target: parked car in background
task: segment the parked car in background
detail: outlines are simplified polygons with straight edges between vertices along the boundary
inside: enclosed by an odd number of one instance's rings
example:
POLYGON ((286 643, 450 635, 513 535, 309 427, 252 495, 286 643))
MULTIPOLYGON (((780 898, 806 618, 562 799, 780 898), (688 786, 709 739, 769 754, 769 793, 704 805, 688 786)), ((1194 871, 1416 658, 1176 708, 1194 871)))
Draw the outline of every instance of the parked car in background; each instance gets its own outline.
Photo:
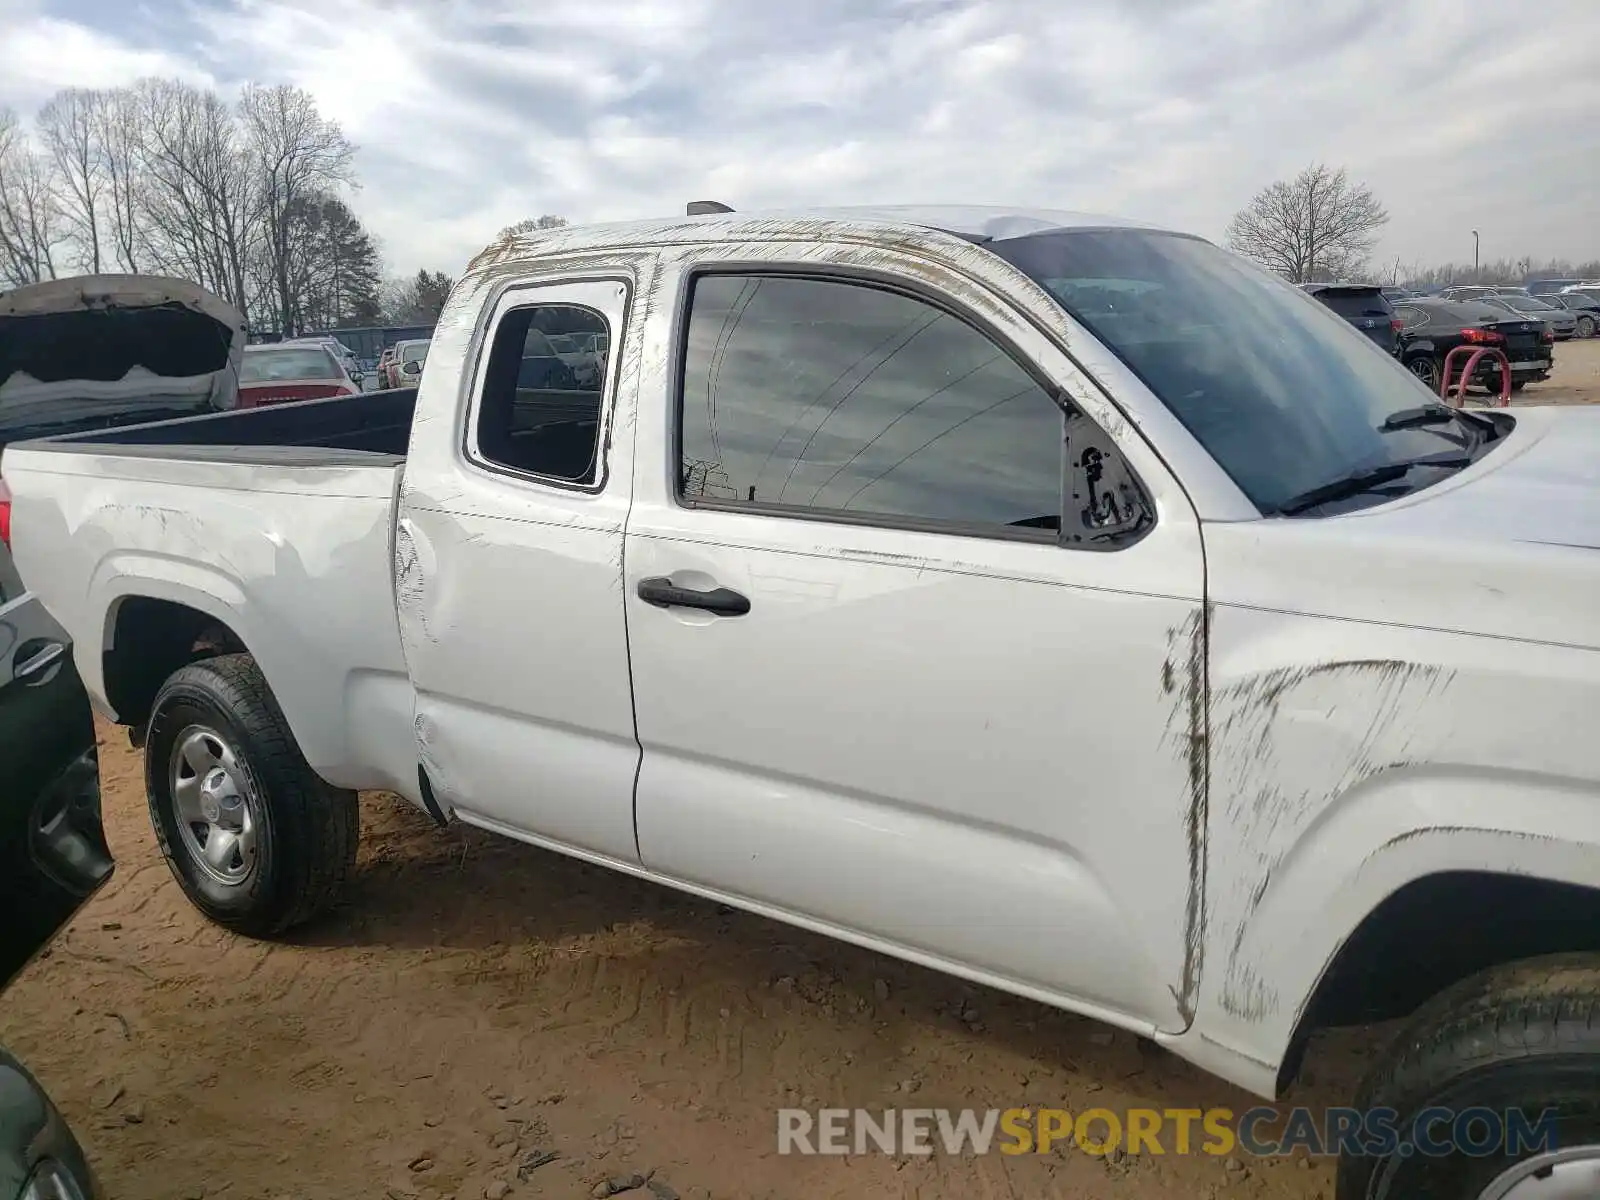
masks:
POLYGON ((383 348, 379 354, 376 365, 377 387, 381 389, 393 388, 398 385, 393 381, 391 370, 394 364, 395 356, 395 347, 391 345, 383 348))
POLYGON ((1543 296, 1548 293, 1560 291, 1567 286, 1582 283, 1582 280, 1571 278, 1552 278, 1548 279, 1531 279, 1527 281, 1526 287, 1530 294, 1543 296))
POLYGON ((1593 337, 1600 326, 1600 293, 1574 292, 1547 293, 1537 298, 1553 306, 1558 306, 1568 311, 1575 319, 1575 336, 1586 339, 1593 337))
POLYGON ((572 372, 577 386, 587 388, 599 386, 602 375, 604 356, 597 348, 598 335, 591 333, 563 333, 548 335, 549 345, 572 372))
POLYGON ((1343 284, 1313 283, 1301 285, 1302 289, 1328 307, 1388 353, 1393 354, 1397 352, 1400 323, 1389 300, 1380 286, 1368 284, 1343 284))
POLYGON ((1550 327, 1557 340, 1567 340, 1576 335, 1576 316, 1561 306, 1549 304, 1538 298, 1512 293, 1479 298, 1479 302, 1525 318, 1541 320, 1550 327))
MULTIPOLYGON (((1439 390, 1444 360, 1451 350, 1461 346, 1495 348, 1504 352, 1512 369, 1512 391, 1520 391, 1527 383, 1547 379, 1553 364, 1553 335, 1543 321, 1511 316, 1507 309, 1477 301, 1453 301, 1438 299, 1415 299, 1395 307, 1402 325, 1399 336, 1401 362, 1436 394, 1439 390)), ((1500 388, 1500 368, 1486 359, 1479 366, 1472 382, 1496 391, 1500 388)), ((1453 374, 1465 366, 1459 355, 1453 374)))
MULTIPOLYGON (((244 315, 219 298, 190 282, 154 276, 83 276, 0 291, 0 450, 17 441, 231 410, 238 405, 237 381, 246 340, 244 315)), ((9 570, 9 496, 0 483, 0 576, 9 570)))
POLYGON ((286 402, 358 394, 361 390, 332 351, 320 343, 281 343, 248 347, 244 353, 240 369, 239 406, 247 408, 286 402))
POLYGON ((363 384, 365 376, 355 352, 335 338, 323 335, 313 335, 289 340, 278 345, 322 345, 332 353, 358 388, 363 384))
POLYGON ((1385 298, 1392 303, 1415 297, 1422 294, 1412 289, 1395 285, 1388 285, 1380 289, 1385 298))
POLYGON ((398 342, 395 347, 395 357, 391 365, 392 387, 414 387, 419 382, 431 341, 426 339, 414 339, 398 342))
POLYGON ((1438 294, 1441 299, 1457 301, 1469 300, 1498 294, 1496 287, 1485 285, 1450 285, 1441 290, 1438 294))

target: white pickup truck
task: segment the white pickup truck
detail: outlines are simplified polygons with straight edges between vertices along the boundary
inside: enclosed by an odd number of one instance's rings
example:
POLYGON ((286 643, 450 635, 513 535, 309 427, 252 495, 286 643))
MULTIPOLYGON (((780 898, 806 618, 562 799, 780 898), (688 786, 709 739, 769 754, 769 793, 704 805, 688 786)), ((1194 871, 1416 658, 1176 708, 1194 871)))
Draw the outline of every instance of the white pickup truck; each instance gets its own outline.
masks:
POLYGON ((1600 409, 1452 410, 1318 303, 1193 237, 1096 217, 980 209, 894 209, 688 218, 502 237, 474 260, 443 312, 419 388, 13 445, 2 462, 20 571, 72 636, 78 667, 101 711, 145 740, 151 813, 176 877, 202 911, 235 930, 271 935, 327 906, 354 861, 357 789, 390 789, 425 809, 1123 1026, 1264 1097, 1287 1085, 1309 1032, 1327 1024, 1412 1015, 1359 1101, 1398 1114, 1402 1137, 1345 1144, 1339 1196, 1589 1196, 1600 1173, 1600 626, 1600 409), (1555 1110, 1558 1139, 1452 1153, 1440 1109, 1555 1110), (577 372, 550 351, 551 337, 595 346, 597 371, 577 372))

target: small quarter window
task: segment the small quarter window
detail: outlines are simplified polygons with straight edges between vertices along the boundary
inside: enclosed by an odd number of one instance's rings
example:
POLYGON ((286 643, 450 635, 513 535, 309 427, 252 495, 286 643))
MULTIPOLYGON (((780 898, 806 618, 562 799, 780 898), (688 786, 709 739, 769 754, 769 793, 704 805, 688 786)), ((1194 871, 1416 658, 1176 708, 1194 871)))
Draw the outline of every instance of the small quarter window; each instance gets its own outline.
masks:
POLYGON ((477 445, 480 455, 491 464, 567 483, 591 484, 599 480, 600 435, 610 333, 605 318, 593 310, 580 306, 550 304, 513 309, 504 316, 496 331, 486 371, 477 419, 477 445))

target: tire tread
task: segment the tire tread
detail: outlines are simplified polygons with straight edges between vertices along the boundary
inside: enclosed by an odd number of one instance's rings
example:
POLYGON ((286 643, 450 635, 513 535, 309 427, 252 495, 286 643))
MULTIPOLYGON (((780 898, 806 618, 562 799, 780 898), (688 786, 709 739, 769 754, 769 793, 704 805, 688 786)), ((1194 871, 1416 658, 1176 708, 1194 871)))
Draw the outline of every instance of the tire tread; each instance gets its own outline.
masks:
MULTIPOLYGON (((164 684, 151 711, 158 713, 170 692, 192 688, 210 696, 226 710, 250 741, 243 749, 249 766, 270 798, 283 873, 270 903, 251 915, 207 915, 234 931, 264 938, 282 934, 327 910, 337 901, 353 872, 359 840, 359 811, 355 792, 330 786, 310 769, 261 670, 250 654, 238 653, 205 658, 177 670, 164 684)), ((163 853, 171 858, 173 852, 159 820, 153 820, 163 853)), ((153 790, 155 766, 148 777, 153 790)))

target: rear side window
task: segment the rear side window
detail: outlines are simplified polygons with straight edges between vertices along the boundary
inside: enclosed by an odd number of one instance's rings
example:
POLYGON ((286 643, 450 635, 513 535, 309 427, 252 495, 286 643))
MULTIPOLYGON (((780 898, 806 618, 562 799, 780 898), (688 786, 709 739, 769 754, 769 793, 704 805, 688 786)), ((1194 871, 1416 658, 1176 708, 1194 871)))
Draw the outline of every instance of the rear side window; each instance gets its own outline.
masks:
POLYGON ((489 358, 477 418, 477 446, 480 455, 491 464, 560 482, 588 486, 598 482, 600 435, 607 356, 601 346, 610 341, 606 319, 596 311, 580 306, 550 304, 513 309, 499 322, 489 358))
POLYGON ((681 389, 679 492, 686 501, 757 506, 770 513, 874 519, 874 523, 976 532, 1059 530, 1062 507, 1063 412, 1050 395, 993 340, 956 316, 910 296, 864 284, 792 276, 701 276, 693 286, 681 389))
POLYGON ((1316 297, 1338 314, 1347 318, 1386 317, 1392 312, 1390 302, 1377 291, 1362 291, 1329 289, 1318 293, 1316 297))

